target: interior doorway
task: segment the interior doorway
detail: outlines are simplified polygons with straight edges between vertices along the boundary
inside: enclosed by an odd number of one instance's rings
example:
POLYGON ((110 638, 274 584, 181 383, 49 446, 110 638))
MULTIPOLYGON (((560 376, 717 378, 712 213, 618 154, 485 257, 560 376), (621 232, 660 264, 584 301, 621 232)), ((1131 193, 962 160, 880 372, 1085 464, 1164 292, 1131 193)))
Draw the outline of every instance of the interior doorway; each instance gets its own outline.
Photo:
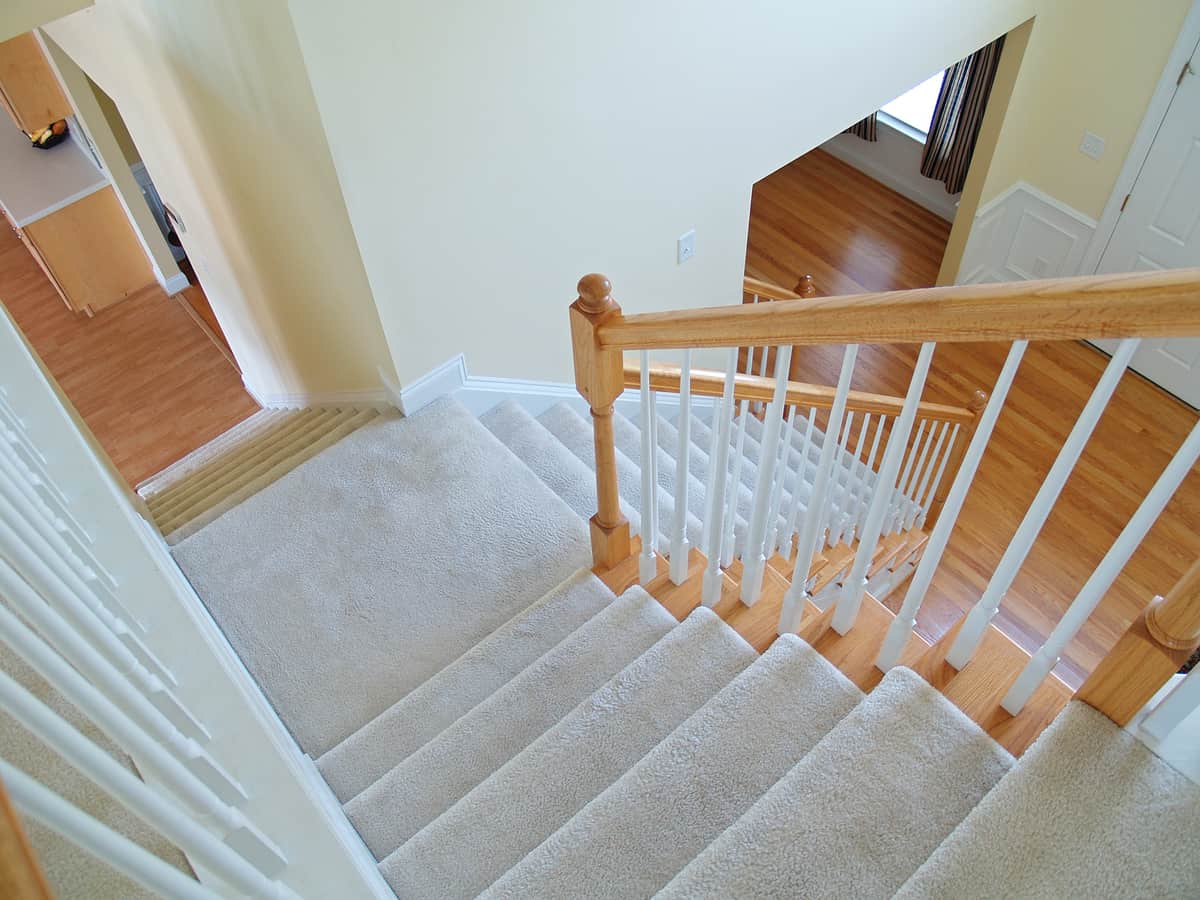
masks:
POLYGON ((63 53, 36 31, 0 43, 0 205, 9 226, 0 237, 0 300, 78 411, 123 478, 133 486, 250 416, 259 407, 246 391, 231 353, 179 242, 172 253, 172 231, 144 164, 114 102, 63 53))

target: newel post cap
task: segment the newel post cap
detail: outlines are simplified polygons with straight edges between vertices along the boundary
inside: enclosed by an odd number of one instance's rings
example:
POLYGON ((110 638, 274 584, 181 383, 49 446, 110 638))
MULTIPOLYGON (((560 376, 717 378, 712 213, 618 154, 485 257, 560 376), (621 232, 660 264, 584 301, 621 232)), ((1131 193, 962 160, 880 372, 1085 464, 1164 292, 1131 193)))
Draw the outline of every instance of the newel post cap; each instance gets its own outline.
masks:
POLYGON ((602 274, 592 273, 581 278, 577 286, 580 307, 586 312, 594 314, 603 313, 616 304, 611 295, 612 286, 608 278, 602 274))

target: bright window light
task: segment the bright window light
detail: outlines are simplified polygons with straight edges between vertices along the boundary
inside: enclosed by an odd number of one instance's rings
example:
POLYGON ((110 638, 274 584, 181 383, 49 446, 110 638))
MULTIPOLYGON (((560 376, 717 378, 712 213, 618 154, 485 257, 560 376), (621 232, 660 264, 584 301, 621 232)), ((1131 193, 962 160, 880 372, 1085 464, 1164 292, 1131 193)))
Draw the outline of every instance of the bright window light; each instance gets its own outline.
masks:
POLYGON ((924 134, 928 133, 937 99, 944 76, 944 71, 938 73, 914 87, 882 107, 882 111, 924 134))

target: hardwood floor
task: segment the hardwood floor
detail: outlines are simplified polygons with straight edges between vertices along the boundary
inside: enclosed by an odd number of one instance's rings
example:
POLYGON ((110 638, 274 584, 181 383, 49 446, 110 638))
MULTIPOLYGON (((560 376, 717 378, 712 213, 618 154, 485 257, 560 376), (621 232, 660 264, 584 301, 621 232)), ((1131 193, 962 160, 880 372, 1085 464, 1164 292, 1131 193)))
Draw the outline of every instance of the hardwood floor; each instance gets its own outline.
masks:
POLYGON ((241 384, 240 375, 184 308, 159 290, 145 292, 101 311, 90 319, 67 309, 31 256, 8 227, 0 232, 0 298, 130 486, 134 485, 232 427, 259 408, 241 384))
MULTIPOLYGON (((811 272, 819 295, 933 285, 950 225, 825 153, 816 151, 765 178, 753 191, 746 273, 790 286, 802 275, 811 272)), ((995 620, 995 625, 1030 652, 1045 638, 1197 420, 1196 412, 1131 371, 1124 377, 995 620)), ((921 634, 932 643, 942 636, 980 594, 1106 363, 1107 356, 1080 342, 1033 343, 1024 359, 946 553, 917 622, 921 634)), ((1155 593, 1165 593, 1200 553, 1200 475, 1193 470, 1080 634, 1072 642, 1055 672, 1076 688, 1155 593)), ((975 388, 991 389, 1008 348, 997 344, 942 344, 937 349, 923 399, 963 404, 975 388)), ((902 396, 918 349, 914 345, 861 347, 853 387, 902 396)), ((836 380, 842 347, 801 349, 799 378, 829 385, 836 380)), ((888 598, 893 608, 903 597, 888 598)))

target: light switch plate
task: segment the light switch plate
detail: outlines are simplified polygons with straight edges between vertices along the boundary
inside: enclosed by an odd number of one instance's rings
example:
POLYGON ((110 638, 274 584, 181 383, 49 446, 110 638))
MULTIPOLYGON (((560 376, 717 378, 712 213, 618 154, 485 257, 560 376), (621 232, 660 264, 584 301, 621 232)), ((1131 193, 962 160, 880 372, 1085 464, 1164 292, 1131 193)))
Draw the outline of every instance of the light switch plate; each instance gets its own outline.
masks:
POLYGON ((692 258, 695 254, 695 229, 692 229, 679 237, 677 241, 677 263, 682 264, 692 258))
POLYGON ((1103 138, 1089 131, 1085 131, 1079 148, 1082 153, 1094 159, 1099 159, 1103 154, 1105 147, 1105 142, 1103 138))

